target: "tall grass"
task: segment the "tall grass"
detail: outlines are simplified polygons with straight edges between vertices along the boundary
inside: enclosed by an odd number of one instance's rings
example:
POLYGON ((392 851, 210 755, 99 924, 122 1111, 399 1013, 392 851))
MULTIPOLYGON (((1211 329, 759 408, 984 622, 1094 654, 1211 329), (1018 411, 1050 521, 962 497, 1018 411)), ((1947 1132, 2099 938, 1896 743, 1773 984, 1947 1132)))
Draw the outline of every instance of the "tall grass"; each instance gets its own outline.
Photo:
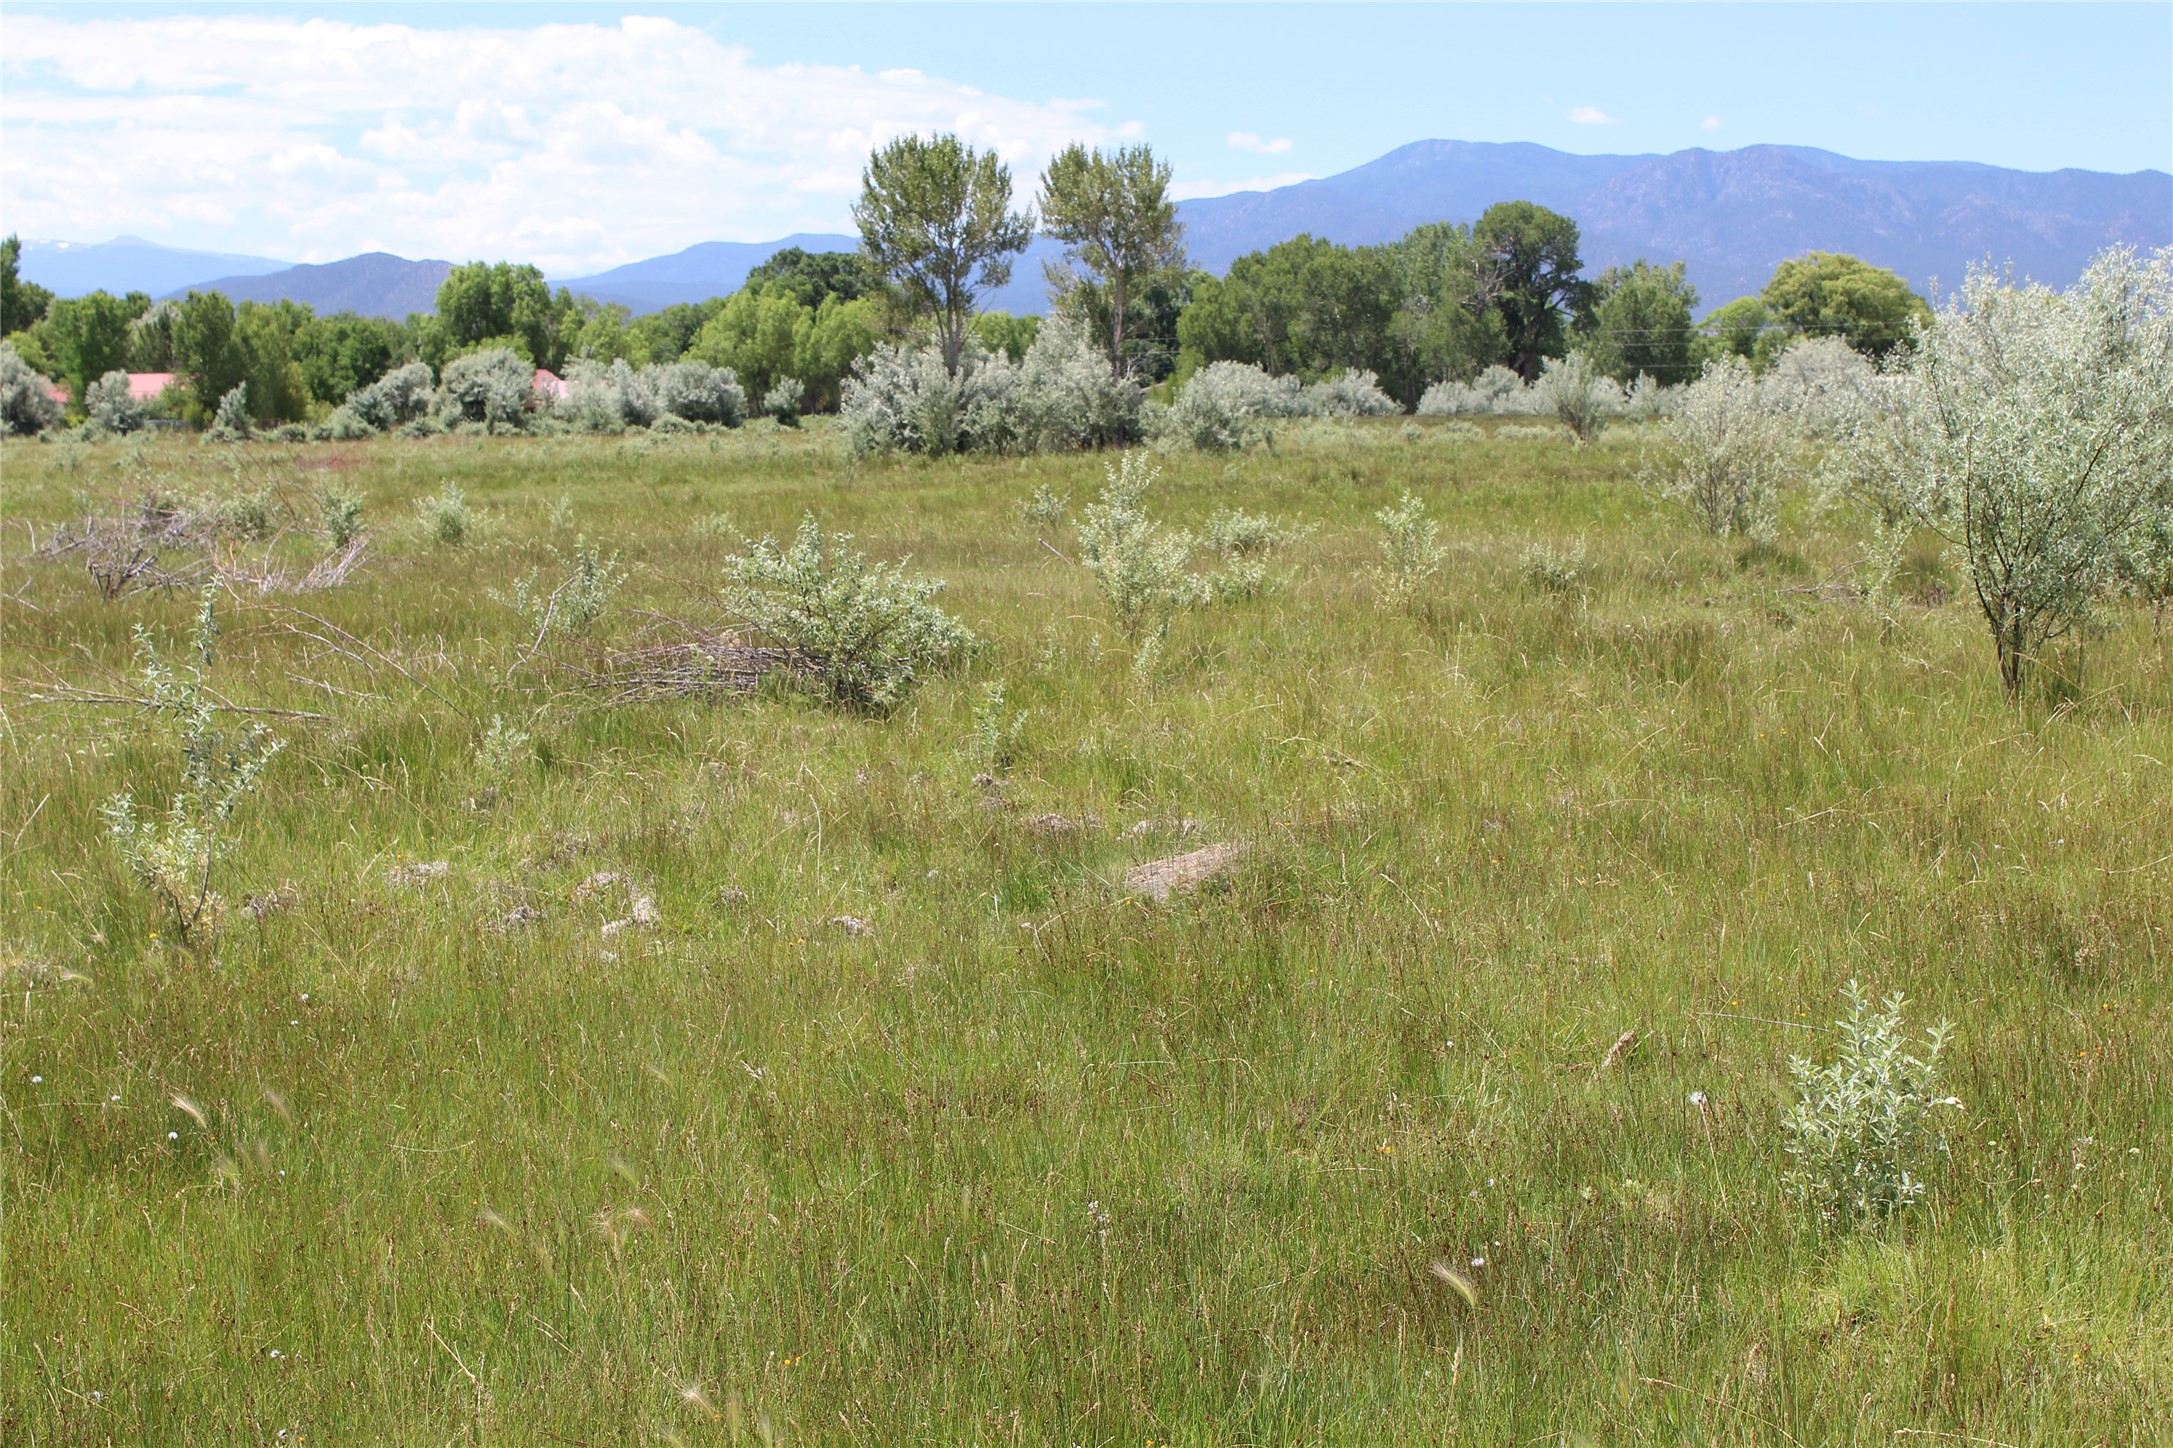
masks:
POLYGON ((1157 514, 1192 530, 1233 506, 1318 526, 1278 551, 1285 587, 1173 623, 1151 682, 1094 589, 1018 512, 1038 488, 1090 496, 1098 459, 851 462, 823 427, 669 439, 426 439, 297 449, 97 446, 70 472, 47 446, 5 447, 0 1040, 0 1436, 11 1442, 860 1442, 1119 1444, 2163 1442, 2173 1426, 2173 1301, 2167 1297, 2173 667, 2139 613, 2089 645, 2073 687, 2006 702, 1978 621, 1959 605, 1868 607, 1827 586, 1861 551, 1791 506, 1774 543, 1748 550, 1698 534, 1635 486, 1640 436, 1507 440, 1394 423, 1312 424, 1259 454, 1167 458, 1157 514), (339 486, 389 524, 342 589, 226 600, 214 686, 233 704, 299 711, 216 886, 236 907, 209 951, 179 948, 109 850, 96 804, 124 787, 171 788, 145 722, 125 706, 39 699, 116 688, 136 623, 179 639, 194 598, 152 590, 102 603, 75 556, 32 558, 31 543, 148 470, 174 496, 339 486), (829 710, 797 693, 616 703, 576 667, 654 636, 656 613, 708 623, 737 534, 785 533, 808 510, 880 559, 911 557, 985 646, 883 720, 829 710), (1945 1086, 1965 1103, 1917 1208, 1875 1231, 1825 1228, 1782 1188, 1789 1077, 1850 978, 1955 1024, 1945 1086), (535 632, 503 601, 574 528, 630 576, 592 635, 525 663, 535 632), (1447 561, 1403 609, 1382 604, 1374 514, 1410 490, 1439 524, 1447 561), (1156 907, 1116 886, 1126 866, 1224 840, 1248 845, 1235 874, 1156 907), (966 746, 994 681, 1025 720, 999 787, 966 746), (459 551, 420 537, 413 504, 452 483, 481 524, 459 551), (1526 581, 1532 548, 1585 548, 1574 591, 1526 581), (494 726, 529 743, 485 771, 494 726))

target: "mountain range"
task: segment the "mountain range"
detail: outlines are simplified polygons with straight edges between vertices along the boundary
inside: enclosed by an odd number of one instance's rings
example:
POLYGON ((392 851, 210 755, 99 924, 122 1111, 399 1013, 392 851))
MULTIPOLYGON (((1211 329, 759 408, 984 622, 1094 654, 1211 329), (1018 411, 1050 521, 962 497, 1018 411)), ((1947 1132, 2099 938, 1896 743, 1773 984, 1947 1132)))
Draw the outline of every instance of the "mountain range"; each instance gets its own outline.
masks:
MULTIPOLYGON (((1807 147, 1754 146, 1732 151, 1693 149, 1662 155, 1575 155, 1532 144, 1418 141, 1336 176, 1180 204, 1192 264, 1220 273, 1237 257, 1304 233, 1352 245, 1385 242, 1429 221, 1471 221, 1497 200, 1532 200, 1577 220, 1587 272, 1638 259, 1685 260, 1705 310, 1759 291, 1777 263, 1810 250, 1844 251, 1897 271, 1921 291, 1958 285, 1969 263, 1990 260, 2056 286, 2072 282, 2092 255, 2115 242, 2150 248, 2173 245, 2173 177, 2166 173, 2026 172, 1973 163, 1862 161, 1807 147)), ((293 298, 325 311, 347 309, 394 318, 429 309, 449 264, 373 253, 323 265, 289 266, 267 258, 172 250, 132 237, 97 245, 26 241, 20 268, 26 277, 68 297, 99 288, 166 295, 211 287, 238 299, 293 298)), ((708 242, 592 275, 557 279, 575 292, 644 312, 735 291, 754 267, 779 249, 850 250, 858 239, 842 234, 799 234, 764 243, 708 242)), ((983 299, 989 308, 1020 312, 1045 310, 1042 263, 1060 255, 1058 244, 1039 238, 1016 264, 1011 282, 983 299)))

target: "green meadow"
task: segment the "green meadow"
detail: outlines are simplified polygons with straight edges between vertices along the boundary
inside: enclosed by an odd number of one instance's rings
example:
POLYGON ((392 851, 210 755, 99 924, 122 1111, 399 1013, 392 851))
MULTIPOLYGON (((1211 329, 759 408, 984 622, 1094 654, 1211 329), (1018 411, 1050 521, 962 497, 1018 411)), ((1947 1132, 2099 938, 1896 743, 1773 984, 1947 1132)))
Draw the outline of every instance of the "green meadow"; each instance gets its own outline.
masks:
POLYGON ((1395 421, 1305 424, 1244 455, 1170 454, 1148 503, 1192 529, 1229 507, 1311 528, 1270 553, 1264 590, 1178 616, 1152 669, 1138 671, 1067 528, 1021 516, 1037 488, 1090 502, 1104 457, 850 461, 829 426, 656 437, 443 437, 324 445, 13 442, 0 458, 0 1437, 13 1444, 1679 1445, 2163 1444, 2173 1430, 2173 629, 2120 605, 2010 702, 1958 563, 1920 541, 1891 599, 1859 594, 1860 528, 1793 496, 1770 543, 1716 542, 1636 486, 1643 436, 1395 421), (807 515, 931 576, 979 644, 885 717, 830 708, 778 676, 737 691, 666 669, 664 648, 721 631, 724 560, 807 515), (1825 1056, 1851 979, 1954 1031, 1924 1199, 1885 1224, 1824 1223, 1783 1188, 1791 1055, 1825 1056), (120 791, 156 811, 181 778, 172 739, 137 701, 136 629, 177 661, 210 574, 222 575, 212 690, 286 743, 231 824, 217 931, 185 943, 122 863, 99 812, 120 791), (548 591, 585 540, 628 576, 586 637, 545 637, 511 602, 526 577, 548 591), (1446 562, 1403 602, 1383 596, 1379 513, 1409 489, 1439 524, 1446 562), (291 587, 325 553, 318 496, 359 496, 367 546, 331 587, 291 587), (1159 902, 1126 885, 1136 866, 1221 845, 1224 870, 1159 902), (177 515, 138 574, 104 598, 85 561, 177 515), (995 682, 1022 723, 1005 769, 975 745, 975 712, 995 682), (415 505, 453 483, 473 514, 459 543, 429 537, 415 505))

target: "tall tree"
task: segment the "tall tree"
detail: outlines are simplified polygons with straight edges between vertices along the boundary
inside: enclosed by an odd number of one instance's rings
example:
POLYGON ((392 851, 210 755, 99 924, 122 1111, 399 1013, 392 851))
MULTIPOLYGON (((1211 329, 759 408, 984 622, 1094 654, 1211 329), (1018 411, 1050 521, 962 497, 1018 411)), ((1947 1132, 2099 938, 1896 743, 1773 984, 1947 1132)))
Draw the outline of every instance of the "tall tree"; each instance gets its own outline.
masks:
POLYGON ((52 359, 59 367, 59 377, 78 404, 82 402, 89 385, 111 370, 126 369, 132 322, 151 306, 149 296, 138 292, 121 299, 102 290, 52 303, 48 318, 52 359))
POLYGON ((187 376, 195 407, 208 418, 226 393, 247 378, 247 362, 236 340, 236 317, 233 305, 222 293, 191 291, 168 313, 173 370, 187 376))
POLYGON ((1114 376, 1123 376, 1132 368, 1127 343, 1140 291, 1155 277, 1183 269, 1183 228, 1169 190, 1172 169, 1143 144, 1106 153, 1074 143, 1054 158, 1041 177, 1043 233, 1065 243, 1068 266, 1050 266, 1048 273, 1057 304, 1083 316, 1107 350, 1114 376), (1071 267, 1084 267, 1083 278, 1071 267))
POLYGON ((1573 220, 1531 202, 1513 201, 1491 205, 1473 227, 1476 281, 1474 303, 1500 317, 1510 366, 1528 382, 1537 376, 1542 358, 1563 354, 1567 320, 1585 305, 1589 286, 1580 278, 1579 231, 1573 220))
POLYGON ((1913 325, 1932 321, 1930 306, 1897 274, 1843 253, 1814 252, 1781 263, 1760 296, 1776 322, 1798 335, 1840 336, 1862 354, 1880 358, 1910 336, 1913 325))
POLYGON ((853 210, 864 253, 872 265, 899 285, 916 308, 934 315, 945 368, 955 377, 967 330, 980 295, 1009 281, 1015 256, 1024 249, 1032 233, 1031 216, 1011 211, 1012 175, 993 151, 982 152, 947 134, 928 139, 906 135, 873 152, 863 173, 863 191, 853 210))
POLYGON ((21 246, 18 236, 11 234, 0 242, 0 335, 15 333, 45 317, 54 295, 46 288, 22 280, 19 273, 21 246))
POLYGON ((1592 308, 1589 351, 1597 367, 1625 385, 1644 373, 1663 385, 1679 385, 1693 374, 1696 335, 1692 319, 1697 302, 1696 288, 1686 281, 1684 261, 1662 267, 1640 259, 1628 267, 1610 267, 1595 283, 1596 305, 1592 308))
POLYGON ((436 299, 436 327, 425 324, 416 340, 425 360, 439 366, 452 355, 479 349, 485 343, 511 346, 540 368, 559 368, 573 344, 581 322, 578 306, 566 288, 553 293, 538 268, 528 265, 475 263, 454 267, 441 284, 436 299))

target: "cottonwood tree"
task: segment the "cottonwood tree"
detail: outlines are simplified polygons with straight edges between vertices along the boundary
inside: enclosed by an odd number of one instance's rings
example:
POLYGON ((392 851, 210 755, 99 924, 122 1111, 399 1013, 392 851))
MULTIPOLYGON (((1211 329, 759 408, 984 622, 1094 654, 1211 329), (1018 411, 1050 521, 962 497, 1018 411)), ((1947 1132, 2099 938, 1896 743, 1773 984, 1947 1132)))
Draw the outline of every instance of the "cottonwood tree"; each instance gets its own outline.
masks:
POLYGON ((1567 320, 1586 305, 1590 285, 1580 278, 1579 231, 1573 220, 1528 201, 1496 203, 1484 212, 1472 228, 1477 282, 1473 302, 1498 316, 1508 355, 1505 361, 1528 382, 1537 377, 1542 357, 1562 355, 1567 320))
POLYGON ((1032 234, 1031 215, 1012 211, 1012 174, 993 151, 983 152, 948 134, 929 138, 906 135, 873 152, 863 173, 863 192, 852 210, 867 260, 902 289, 910 303, 934 317, 946 372, 956 376, 969 324, 980 295, 1009 281, 1015 256, 1025 248, 1032 234))
POLYGON ((1693 314, 1698 302, 1696 288, 1687 282, 1685 262, 1662 266, 1640 259, 1628 267, 1612 267, 1602 272, 1596 284, 1589 351, 1596 366, 1626 386, 1642 373, 1665 386, 1681 385, 1695 375, 1693 314))
POLYGON ((1866 411, 1846 441, 1857 473, 1888 476, 1914 518, 1960 548, 1997 651, 2001 679, 2010 696, 2019 693, 2027 668, 2047 642, 2078 629, 2154 535, 2153 523, 2173 507, 2173 247, 2146 257, 2120 247, 2100 255, 2071 290, 2060 291, 1975 268, 1960 293, 1890 362, 1886 384, 1864 393, 1866 411))
POLYGON ((1847 254, 1812 251, 1803 257, 1782 261, 1760 296, 1770 315, 1785 332, 1811 336, 1840 336, 1865 356, 1883 357, 1910 336, 1912 328, 1931 319, 1930 308, 1898 274, 1847 254))
POLYGON ((1123 376, 1130 368, 1127 345, 1131 314, 1140 290, 1149 279, 1184 267, 1183 228, 1169 192, 1171 169, 1144 144, 1106 153, 1074 143, 1054 158, 1041 177, 1043 233, 1066 244, 1066 265, 1050 265, 1047 273, 1057 308, 1078 317, 1106 347, 1113 376, 1123 376))

